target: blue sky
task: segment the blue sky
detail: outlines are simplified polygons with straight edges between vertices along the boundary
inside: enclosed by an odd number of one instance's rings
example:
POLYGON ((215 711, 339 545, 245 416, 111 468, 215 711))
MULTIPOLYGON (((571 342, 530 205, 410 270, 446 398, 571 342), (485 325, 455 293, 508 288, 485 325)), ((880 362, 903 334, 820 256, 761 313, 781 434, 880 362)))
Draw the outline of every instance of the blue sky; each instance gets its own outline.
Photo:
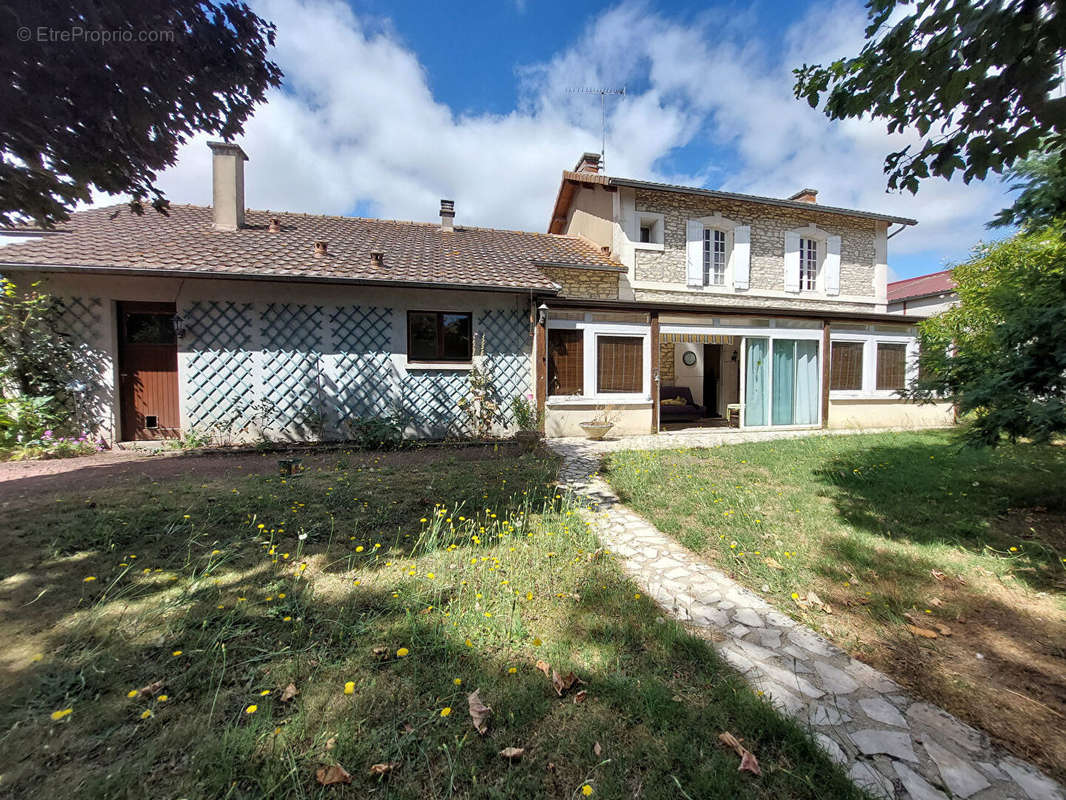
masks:
MULTIPOLYGON (((886 194, 881 165, 885 154, 914 139, 913 133, 887 137, 883 123, 866 120, 835 124, 793 97, 791 69, 803 62, 824 62, 858 51, 867 19, 860 0, 820 0, 816 2, 697 3, 508 1, 474 4, 401 0, 253 0, 256 10, 279 26, 275 58, 286 73, 285 85, 251 118, 241 143, 249 154, 247 200, 250 207, 433 220, 441 197, 455 198, 458 223, 544 231, 562 169, 572 166, 581 151, 600 149, 599 98, 567 91, 580 86, 627 86, 627 97, 609 100, 607 159, 611 174, 781 197, 809 185, 819 189, 821 203, 916 217, 920 224, 891 240, 889 261, 894 278, 943 269, 944 262, 962 260, 976 240, 990 237, 983 224, 1007 202, 1001 183, 926 182, 916 197, 886 194)), ((178 165, 161 178, 173 202, 209 202, 209 158, 202 139, 185 146, 178 165)))

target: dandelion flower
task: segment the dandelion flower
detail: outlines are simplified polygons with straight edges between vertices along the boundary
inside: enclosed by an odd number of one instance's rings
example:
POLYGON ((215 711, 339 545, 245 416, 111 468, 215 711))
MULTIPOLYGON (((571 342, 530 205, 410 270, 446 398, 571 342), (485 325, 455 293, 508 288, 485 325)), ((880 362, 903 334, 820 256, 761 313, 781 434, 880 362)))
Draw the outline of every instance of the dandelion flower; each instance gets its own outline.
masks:
POLYGON ((1011 547, 1010 548, 1010 552, 1017 552, 1017 547, 1013 546, 1011 547))
POLYGON ((465 640, 465 645, 468 647, 474 647, 472 642, 469 638, 465 640))
POLYGON ((172 656, 176 657, 182 655, 183 651, 179 649, 180 650, 175 650, 172 652, 172 656))
POLYGON ((344 695, 354 695, 355 689, 355 681, 347 681, 344 686, 344 695))
POLYGON ((71 714, 73 710, 72 708, 67 708, 65 709, 59 710, 52 712, 50 716, 53 721, 58 721, 71 714))
POLYGON ((441 717, 445 717, 449 716, 452 710, 451 707, 445 707, 441 709, 440 714, 441 717))
POLYGON ((265 689, 260 692, 260 696, 265 696, 271 694, 272 690, 268 689, 265 689))
POLYGON ((581 787, 581 792, 583 796, 590 796, 595 792, 590 784, 586 784, 581 787))
POLYGON ((132 699, 137 697, 139 693, 140 692, 136 689, 131 689, 127 694, 127 698, 128 698, 132 699))
POLYGON ((165 694, 161 694, 156 698, 157 702, 166 702, 169 700, 169 696, 165 694))
POLYGON ((245 713, 250 715, 255 713, 258 709, 257 705, 251 704, 245 709, 245 713))
POLYGON ((83 579, 83 582, 91 582, 96 580, 96 576, 88 576, 83 579))
POLYGON ((152 711, 149 709, 147 709, 141 713, 140 717, 142 720, 150 718, 152 715, 152 711))
POLYGON ((290 616, 285 616, 284 618, 283 616, 283 621, 287 622, 291 621, 292 617, 290 616))
POLYGON ((453 683, 457 686, 461 685, 462 683, 462 679, 460 678, 455 678, 454 680, 453 678, 453 683))
POLYGON ((402 647, 396 651, 396 657, 406 657, 409 653, 408 648, 402 647))
POLYGON ((430 579, 435 579, 435 574, 431 572, 430 572, 428 573, 427 574, 427 578, 430 579))
POLYGON ((364 550, 364 546, 360 545, 355 548, 355 549, 357 553, 365 551, 364 550))
POLYGON ((518 668, 514 667, 510 667, 508 670, 509 675, 510 674, 516 674, 518 668))
POLYGON ((538 647, 542 645, 542 641, 539 637, 535 637, 532 642, 533 646, 538 647))

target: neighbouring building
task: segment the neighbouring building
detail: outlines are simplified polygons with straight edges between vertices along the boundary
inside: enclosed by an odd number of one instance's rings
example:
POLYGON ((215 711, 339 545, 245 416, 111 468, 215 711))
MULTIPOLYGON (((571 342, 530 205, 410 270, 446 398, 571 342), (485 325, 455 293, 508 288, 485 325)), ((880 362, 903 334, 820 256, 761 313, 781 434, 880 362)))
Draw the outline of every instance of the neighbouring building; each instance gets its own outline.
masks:
POLYGON ((926 426, 951 423, 950 407, 907 404, 896 394, 915 373, 916 347, 912 324, 886 312, 889 227, 913 225, 915 220, 819 205, 811 188, 782 200, 610 177, 599 172, 599 156, 586 154, 563 178, 546 234, 457 225, 453 202, 441 201, 440 222, 425 223, 245 210, 243 149, 233 144, 213 143, 212 207, 174 205, 168 215, 133 215, 125 205, 80 212, 58 229, 0 248, 0 273, 41 281, 61 300, 68 333, 95 365, 80 411, 112 441, 164 438, 195 430, 225 438, 347 438, 354 420, 396 415, 410 436, 433 437, 462 433, 465 419, 459 408, 475 364, 491 372, 501 431, 514 425, 507 406, 514 396, 531 396, 543 412, 548 436, 580 435, 580 424, 609 408, 620 434, 645 433, 678 427, 724 425, 728 416, 744 428, 926 426))
POLYGON ((951 269, 889 283, 887 288, 888 310, 893 313, 924 318, 938 314, 957 304, 958 300, 955 283, 951 275, 951 269))

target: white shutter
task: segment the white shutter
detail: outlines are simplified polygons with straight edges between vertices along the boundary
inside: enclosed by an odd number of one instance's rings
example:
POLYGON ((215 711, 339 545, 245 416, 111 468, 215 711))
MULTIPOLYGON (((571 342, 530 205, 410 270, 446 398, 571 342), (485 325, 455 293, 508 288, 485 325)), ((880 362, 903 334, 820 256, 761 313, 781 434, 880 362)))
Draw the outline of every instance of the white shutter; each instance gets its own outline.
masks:
POLYGON ((735 289, 748 289, 750 278, 750 226, 736 226, 733 230, 733 277, 735 289))
POLYGON ((703 260, 703 224, 697 220, 687 220, 687 245, 686 249, 687 255, 687 285, 692 286, 700 286, 704 285, 703 260))
POLYGON ((841 236, 828 236, 827 241, 827 251, 824 266, 824 287, 827 295, 840 295, 840 262, 841 236))
POLYGON ((785 254, 784 263, 785 267, 784 278, 784 291, 799 293, 800 289, 799 264, 800 235, 792 233, 785 233, 785 254))

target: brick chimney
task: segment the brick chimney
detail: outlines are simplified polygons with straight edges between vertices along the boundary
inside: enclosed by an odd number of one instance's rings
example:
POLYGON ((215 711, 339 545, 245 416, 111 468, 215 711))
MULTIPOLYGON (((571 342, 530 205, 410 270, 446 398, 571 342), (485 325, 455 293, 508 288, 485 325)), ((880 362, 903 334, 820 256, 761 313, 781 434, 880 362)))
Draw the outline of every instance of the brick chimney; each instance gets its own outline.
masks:
POLYGON ((231 231, 244 227, 245 221, 244 173, 244 164, 248 157, 240 146, 230 142, 207 142, 213 154, 213 226, 216 230, 231 231))
POLYGON ((574 171, 580 173, 589 173, 598 174, 601 169, 601 156, 597 153, 586 152, 581 157, 575 166, 574 171))
POLYGON ((794 201, 809 203, 813 204, 817 203, 817 196, 818 192, 816 189, 808 188, 804 188, 787 199, 794 201))
POLYGON ((441 228, 441 232, 454 232, 454 218, 455 214, 454 207, 454 201, 450 200, 442 199, 440 206, 441 228))

